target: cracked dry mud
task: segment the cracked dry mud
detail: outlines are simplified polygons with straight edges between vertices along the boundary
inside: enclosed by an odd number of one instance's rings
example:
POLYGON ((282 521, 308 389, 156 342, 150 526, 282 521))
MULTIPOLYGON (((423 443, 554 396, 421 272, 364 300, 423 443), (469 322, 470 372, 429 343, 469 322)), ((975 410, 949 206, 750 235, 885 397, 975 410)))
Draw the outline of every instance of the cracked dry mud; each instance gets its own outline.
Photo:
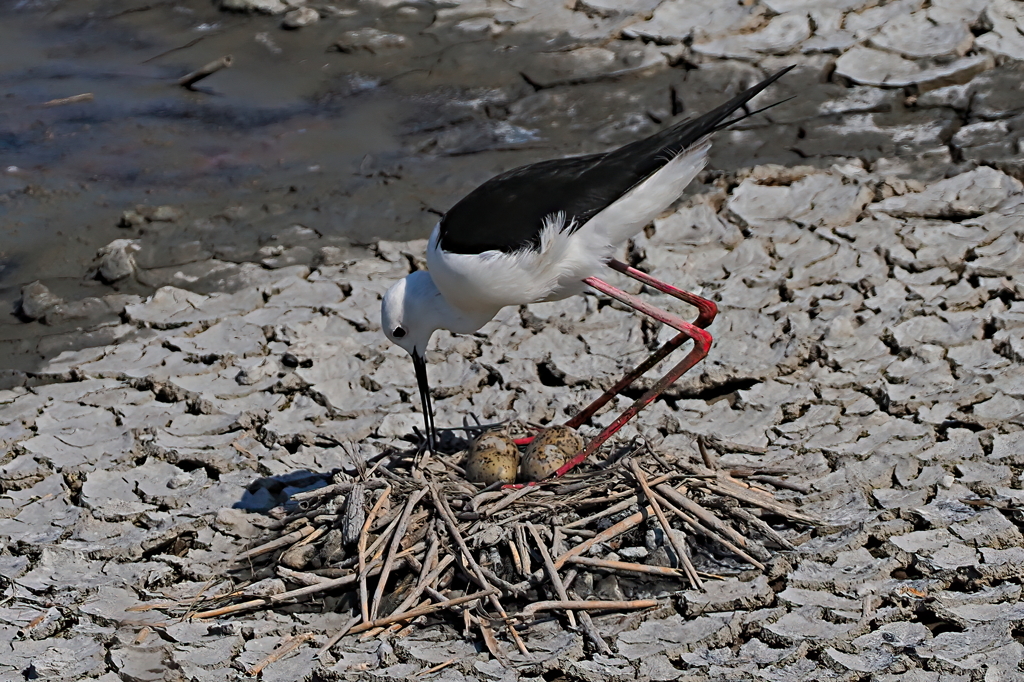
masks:
MULTIPOLYGON (((0 679, 229 680, 263 659, 289 636, 316 635, 262 672, 263 680, 402 679, 454 658, 433 680, 577 679, 586 680, 1013 680, 1022 677, 1024 522, 1024 193, 1019 176, 1021 11, 1010 1, 892 2, 771 0, 732 7, 706 2, 710 20, 689 26, 682 1, 615 3, 595 1, 549 11, 585 44, 610 26, 710 72, 746 73, 792 61, 833 78, 778 119, 720 135, 735 142, 797 128, 806 162, 709 173, 696 193, 632 242, 628 260, 658 277, 716 300, 722 311, 710 329, 716 341, 707 359, 621 433, 620 444, 640 434, 660 450, 686 455, 701 434, 750 447, 722 455, 722 465, 792 469, 809 494, 780 489, 775 494, 824 520, 825 528, 805 535, 768 576, 723 566, 724 580, 681 594, 652 612, 593 617, 614 655, 592 653, 581 636, 549 621, 525 633, 537 665, 508 670, 450 628, 421 629, 391 642, 343 640, 327 661, 315 660, 316 649, 349 619, 332 601, 205 622, 174 622, 136 606, 215 589, 238 550, 264 533, 267 510, 402 441, 420 421, 409 359, 378 333, 379 296, 389 284, 422 263, 424 241, 380 242, 364 253, 340 248, 278 213, 278 243, 249 264, 210 260, 217 229, 238 216, 198 216, 165 244, 160 227, 185 218, 141 216, 137 242, 110 244, 98 264, 111 280, 129 277, 158 288, 150 297, 120 294, 66 302, 42 285, 25 286, 20 310, 29 319, 106 321, 53 340, 45 363, 31 374, 8 372, 0 400, 0 679), (826 143, 846 138, 852 149, 833 155, 826 143), (886 122, 887 111, 906 106, 906 119, 886 122)), ((461 425, 464 416, 557 422, 594 397, 669 332, 588 293, 566 301, 508 310, 474 336, 439 335, 429 355, 438 425, 461 425)), ((554 85, 616 72, 619 42, 556 53, 530 77, 554 85)), ((485 3, 451 9, 451 20, 488 34, 516 23, 485 3)), ((617 550, 634 562, 664 550, 653 531, 647 544, 617 550)), ((577 90, 539 89, 546 107, 577 90)), ((613 579, 593 588, 621 598, 623 586, 613 579)), ((592 433, 616 414, 606 409, 584 433, 592 433)), ((645 291, 660 306, 678 311, 674 302, 645 291)))

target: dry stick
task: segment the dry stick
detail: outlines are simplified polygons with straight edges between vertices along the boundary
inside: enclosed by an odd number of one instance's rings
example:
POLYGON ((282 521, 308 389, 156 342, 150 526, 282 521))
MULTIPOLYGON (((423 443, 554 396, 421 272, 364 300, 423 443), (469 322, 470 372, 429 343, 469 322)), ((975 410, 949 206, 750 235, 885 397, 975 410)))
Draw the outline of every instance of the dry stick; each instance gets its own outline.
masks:
POLYGON ((490 516, 504 509, 523 497, 540 489, 536 486, 531 486, 512 491, 492 506, 482 512, 485 517, 490 516))
POLYGON ((50 100, 39 105, 46 108, 84 102, 91 101, 94 99, 93 93, 84 93, 67 97, 50 100))
MULTIPOLYGON (((527 528, 534 540, 542 557, 546 570, 558 596, 563 601, 568 601, 569 599, 562 581, 555 568, 550 555, 536 528, 531 523, 527 528)), ((570 626, 574 628, 577 627, 575 615, 570 609, 567 613, 570 626)))
POLYGON ((747 477, 751 480, 769 484, 777 488, 782 488, 791 490, 806 495, 810 493, 810 487, 806 485, 769 475, 758 474, 747 477))
MULTIPOLYGON (((611 655, 612 651, 594 625, 592 620, 588 612, 584 610, 578 613, 580 623, 584 632, 600 652, 606 655, 611 655)), ((574 592, 570 593, 572 600, 579 600, 578 594, 574 592)))
MULTIPOLYGON (((347 575, 314 585, 307 586, 293 590, 232 605, 196 614, 192 618, 201 619, 217 617, 262 606, 268 606, 294 599, 300 598, 359 582, 357 573, 347 575)), ((367 567, 366 576, 373 576, 378 574, 380 569, 380 562, 373 560, 367 567)), ((424 549, 423 545, 417 545, 399 554, 398 558, 404 558, 424 549)))
MULTIPOLYGON (((693 531, 703 535, 717 542, 730 551, 760 570, 764 570, 765 566, 726 538, 701 524, 698 520, 681 510, 667 499, 655 493, 655 498, 693 529, 693 531)), ((662 486, 658 486, 660 491, 662 486)))
MULTIPOLYGON (((354 482, 344 482, 342 483, 336 483, 312 490, 296 493, 290 496, 290 500, 294 502, 300 503, 326 496, 335 495, 349 491, 354 486, 354 482)), ((361 481, 362 485, 368 489, 373 489, 382 488, 387 486, 386 482, 379 479, 374 479, 367 481, 361 481)))
MULTIPOLYGON (((454 560, 453 555, 446 555, 438 564, 434 569, 424 574, 423 578, 420 582, 410 593, 400 605, 394 609, 394 613, 399 613, 411 607, 419 598, 424 592, 428 586, 432 584, 454 560)), ((422 569, 426 572, 428 564, 425 561, 422 565, 422 569)))
POLYGON ((277 566, 276 570, 277 574, 283 578, 306 585, 314 585, 321 584, 331 579, 311 573, 296 571, 287 568, 283 566, 277 566))
POLYGON ((696 440, 699 452, 700 455, 706 467, 715 471, 718 467, 717 462, 713 455, 709 453, 706 447, 704 436, 698 436, 696 440))
MULTIPOLYGON (((429 484, 429 490, 434 504, 454 541, 465 556, 467 561, 483 585, 489 585, 485 576, 479 565, 472 555, 461 534, 449 508, 443 497, 438 494, 436 486, 429 484)), ((523 655, 528 656, 529 652, 516 630, 510 627, 509 631, 523 655)), ((490 601, 503 619, 508 616, 495 593, 490 596, 490 601)))
POLYGON ((401 613, 382 618, 366 623, 362 623, 352 628, 349 634, 353 634, 397 622, 411 619, 453 606, 493 596, 499 593, 495 587, 472 594, 447 600, 401 613))
POLYGON ((428 573, 434 569, 440 548, 440 542, 434 525, 432 521, 428 529, 429 540, 428 549, 419 571, 417 582, 417 586, 421 586, 427 584, 426 577, 428 573))
MULTIPOLYGON (((363 632, 359 640, 360 641, 366 641, 385 633, 393 633, 403 628, 403 623, 394 623, 386 627, 377 627, 363 632)), ((430 605, 431 601, 429 598, 422 601, 419 605, 419 607, 430 605)), ((396 609, 396 613, 403 611, 401 609, 396 609)), ((407 627, 411 627, 413 623, 409 623, 407 627)))
POLYGON ((367 534, 377 514, 390 495, 392 488, 389 484, 381 494, 367 515, 360 533, 358 544, 358 560, 359 590, 361 613, 364 623, 370 620, 367 598, 366 577, 366 564, 365 559, 367 534))
POLYGON ((471 615, 468 609, 463 612, 469 624, 467 630, 471 629, 471 625, 475 624, 479 627, 483 641, 491 654, 501 665, 507 668, 512 668, 512 665, 506 654, 494 635, 493 630, 486 618, 476 618, 471 615))
POLYGON ((518 614, 513 617, 529 617, 534 615, 537 611, 563 609, 596 610, 623 610, 649 608, 659 605, 657 600, 633 600, 631 601, 546 601, 536 602, 528 605, 518 614))
POLYGON ((647 507, 619 522, 591 538, 568 550, 554 561, 554 566, 559 569, 573 556, 581 555, 595 545, 602 542, 606 542, 638 525, 644 518, 652 514, 652 507, 647 507))
POLYGON ((728 538, 737 546, 745 548, 747 544, 747 539, 702 506, 685 496, 685 487, 682 492, 666 485, 660 485, 656 488, 660 494, 685 511, 696 517, 709 528, 728 538))
POLYGON ((630 460, 630 467, 655 513, 662 527, 669 542, 677 555, 678 561, 688 575, 692 586, 696 589, 702 588, 702 583, 687 554, 686 549, 673 532, 673 529, 669 523, 667 518, 657 501, 648 483, 645 475, 635 460, 630 460))
POLYGON ((688 575, 680 569, 604 559, 578 556, 572 556, 568 561, 575 564, 611 570, 673 578, 689 579, 688 575))
POLYGON ((217 59, 182 77, 177 81, 178 85, 186 88, 191 89, 194 84, 220 70, 226 68, 231 67, 233 63, 233 58, 230 54, 217 59))
POLYGON ((507 542, 513 561, 517 571, 521 576, 526 575, 517 545, 514 538, 507 538, 506 542, 507 542))
MULTIPOLYGON (((585 498, 574 502, 575 505, 579 506, 583 505, 590 506, 597 504, 601 504, 612 501, 619 500, 625 497, 630 497, 633 493, 632 489, 627 489, 615 493, 611 493, 604 497, 594 498, 585 498)), ((651 480, 651 485, 668 481, 674 479, 687 477, 688 474, 677 472, 662 474, 651 480)), ((615 481, 616 484, 621 481, 615 481)))
POLYGON ((731 514, 748 524, 767 538, 787 550, 794 550, 795 548, 789 541, 763 520, 744 509, 738 507, 727 509, 731 514))
POLYGON ((352 627, 358 623, 361 617, 357 615, 350 618, 346 625, 342 628, 325 643, 317 652, 316 657, 321 658, 332 647, 345 636, 352 627))
POLYGON ((246 551, 238 555, 235 560, 238 561, 245 561, 301 540, 316 531, 313 526, 304 526, 303 527, 269 542, 246 551))
POLYGON ((426 489, 422 488, 411 494, 400 517, 395 531, 392 536, 392 540, 380 575, 378 579, 370 609, 370 620, 376 620, 378 613, 379 602, 381 598, 397 552, 407 530, 409 519, 413 510, 420 500, 426 493, 426 489))
MULTIPOLYGON (((593 521, 618 512, 627 508, 634 503, 632 499, 627 499, 623 501, 594 514, 563 525, 562 528, 566 530, 572 529, 587 525, 593 521)), ((624 498, 631 498, 635 492, 631 489, 626 491, 608 496, 604 498, 594 498, 582 501, 589 503, 592 501, 596 503, 624 498)), ((649 485, 653 486, 667 481, 677 476, 677 474, 664 475, 659 476, 649 481, 649 485)))
POLYGON ((328 526, 324 525, 319 527, 304 538, 294 544, 290 549, 303 546, 314 541, 329 530, 328 526))
POLYGON ((716 494, 729 496, 752 505, 760 507, 789 519, 811 525, 819 525, 820 521, 781 504, 771 499, 768 495, 755 492, 748 488, 744 488, 739 483, 720 478, 716 481, 702 481, 700 484, 716 494))
POLYGON ((454 657, 420 672, 415 673, 412 677, 415 678, 432 674, 441 670, 457 661, 457 657, 454 657))
MULTIPOLYGON (((203 619, 216 617, 263 606, 267 606, 329 590, 357 582, 358 577, 355 573, 315 585, 305 587, 216 609, 195 614, 193 619, 203 619)), ((375 575, 379 569, 377 565, 371 565, 366 572, 371 575, 375 575)))
POLYGON ((256 676, 268 665, 280 659, 303 643, 314 638, 316 634, 309 632, 285 638, 281 645, 261 661, 250 668, 246 671, 249 676, 256 676))
POLYGON ((514 528, 516 544, 518 546, 520 555, 522 560, 522 573, 523 577, 529 578, 532 573, 531 559, 525 537, 525 531, 522 524, 516 524, 514 528))

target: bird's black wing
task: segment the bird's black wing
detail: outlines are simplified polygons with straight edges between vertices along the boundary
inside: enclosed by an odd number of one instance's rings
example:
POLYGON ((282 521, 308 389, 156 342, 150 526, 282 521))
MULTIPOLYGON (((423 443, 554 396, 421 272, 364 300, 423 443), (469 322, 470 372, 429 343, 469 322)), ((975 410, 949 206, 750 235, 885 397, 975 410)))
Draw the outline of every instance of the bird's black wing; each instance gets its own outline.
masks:
POLYGON ((538 247, 544 218, 564 211, 567 226, 579 227, 666 164, 670 160, 705 136, 736 122, 729 117, 772 83, 790 70, 792 66, 779 71, 711 111, 695 119, 682 121, 645 139, 631 143, 611 152, 545 161, 523 166, 498 175, 475 189, 445 214, 440 223, 440 247, 447 252, 470 254, 491 250, 510 252, 529 247, 538 247))

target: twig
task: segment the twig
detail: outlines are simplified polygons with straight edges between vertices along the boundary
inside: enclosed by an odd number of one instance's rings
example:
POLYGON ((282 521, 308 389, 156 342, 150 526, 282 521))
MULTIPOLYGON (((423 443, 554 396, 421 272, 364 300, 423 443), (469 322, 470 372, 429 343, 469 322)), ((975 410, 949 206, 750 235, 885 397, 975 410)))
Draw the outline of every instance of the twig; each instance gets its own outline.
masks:
POLYGON ((315 531, 315 527, 307 525, 297 530, 282 536, 274 540, 246 551, 236 557, 235 561, 245 561, 301 540, 315 531))
MULTIPOLYGON (((435 506, 448 529, 450 534, 466 558, 467 562, 483 585, 489 585, 486 577, 470 551, 463 538, 444 498, 440 496, 434 484, 429 484, 429 491, 435 506)), ((524 644, 514 628, 508 628, 518 647, 523 655, 530 655, 524 644)), ((490 597, 490 601, 503 619, 507 614, 496 596, 497 590, 490 597)))
POLYGON ((819 525, 820 521, 770 499, 764 494, 757 493, 738 484, 719 477, 716 481, 702 481, 698 483, 716 494, 729 496, 752 505, 757 506, 789 519, 811 525, 819 525))
POLYGON ((351 619, 320 648, 316 654, 317 658, 322 658, 324 654, 347 634, 348 634, 349 630, 359 622, 361 616, 357 615, 352 617, 351 619))
POLYGON ((370 609, 370 620, 376 620, 378 613, 379 602, 381 598, 397 552, 405 535, 410 517, 414 508, 427 491, 421 488, 410 495, 394 532, 384 564, 377 582, 370 609))
POLYGON ((311 573, 295 571, 279 565, 276 569, 277 574, 283 578, 306 585, 317 585, 328 581, 331 579, 311 573))
POLYGON ((627 610, 657 607, 658 601, 653 600, 611 601, 577 601, 573 600, 567 601, 546 601, 536 602, 528 605, 518 614, 513 617, 532 617, 537 611, 566 609, 587 610, 627 610))
MULTIPOLYGON (((581 626, 584 632, 600 653, 607 655, 612 655, 612 651, 595 626, 589 614, 586 610, 580 610, 578 615, 581 626)), ((579 596, 574 592, 570 592, 571 600, 579 600, 579 596)))
POLYGON ((505 497, 487 509, 482 512, 485 517, 490 516, 504 509, 523 497, 540 489, 536 486, 530 486, 511 491, 505 497))
POLYGON ((180 78, 176 84, 191 90, 197 82, 225 68, 231 67, 233 63, 233 57, 229 54, 208 63, 196 70, 180 78))
POLYGON ((572 563, 591 567, 664 577, 689 579, 688 575, 683 570, 669 567, 655 566, 643 564, 580 556, 572 556, 568 561, 572 563))
POLYGON ((369 530, 377 514, 390 495, 392 488, 389 484, 381 494, 367 515, 360 533, 357 550, 358 556, 359 594, 362 619, 365 623, 370 620, 367 596, 366 575, 366 541, 369 530))
POLYGON ((699 453, 704 464, 709 469, 714 470, 718 469, 718 466, 716 458, 708 452, 705 442, 704 436, 697 436, 696 441, 699 453))
MULTIPOLYGON (((540 553, 550 579, 559 598, 563 601, 569 600, 566 590, 555 567, 545 544, 542 540, 536 528, 532 524, 525 526, 532 536, 540 553)), ((570 626, 575 628, 577 625, 575 615, 570 609, 567 613, 570 626)))
POLYGON ((570 557, 582 554, 598 543, 605 542, 631 529, 637 525, 646 517, 650 516, 653 508, 647 507, 617 523, 593 537, 568 550, 556 559, 554 563, 556 568, 561 568, 570 557))
POLYGON ((304 633, 299 635, 287 637, 279 647, 261 661, 247 670, 247 674, 253 677, 257 675, 268 665, 282 658, 305 642, 315 638, 315 633, 304 633))
MULTIPOLYGON (((434 581, 443 573, 445 569, 454 562, 454 557, 449 554, 442 558, 436 567, 432 570, 426 573, 424 577, 420 582, 394 611, 396 613, 401 612, 411 607, 434 581)), ((427 565, 425 562, 421 567, 426 572, 427 565)))
POLYGON ((40 105, 47 108, 71 104, 90 101, 94 99, 93 93, 84 93, 68 97, 50 100, 40 105))
POLYGON ((738 507, 730 508, 727 511, 759 532, 767 539, 777 544, 784 549, 789 550, 794 550, 795 548, 789 541, 763 520, 746 510, 738 507))
POLYGON ((454 663, 457 659, 457 657, 453 657, 443 662, 422 671, 416 673, 411 676, 414 678, 421 677, 435 673, 445 668, 454 663))
POLYGON ((673 529, 657 501, 648 483, 645 475, 635 460, 631 459, 629 463, 632 472, 636 478, 661 525, 669 542, 676 553, 678 562, 689 576, 691 583, 695 589, 700 589, 702 584, 688 556, 686 549, 674 534, 673 529))
POLYGON ((518 547, 522 562, 522 575, 527 578, 532 574, 531 559, 525 536, 525 531, 521 523, 514 526, 515 541, 518 547))
POLYGON ((708 527, 720 534, 727 537, 736 545, 745 548, 747 544, 746 538, 702 506, 685 495, 685 489, 679 490, 660 484, 657 489, 660 494, 677 506, 693 515, 708 527))
MULTIPOLYGON (((713 530, 703 525, 696 519, 678 508, 669 500, 655 493, 655 498, 693 529, 694 531, 714 540, 739 557, 761 570, 766 569, 762 563, 734 544, 729 540, 713 530)), ((658 491, 662 492, 663 486, 658 486, 658 491)))
POLYGON ((762 455, 767 454, 768 450, 766 447, 742 444, 712 436, 699 436, 706 441, 706 443, 719 452, 722 453, 730 452, 735 453, 749 453, 762 455))
POLYGON ((759 474, 748 476, 748 479, 768 484, 778 488, 788 489, 806 495, 812 491, 809 486, 796 482, 774 476, 759 474))
POLYGON ((411 619, 453 606, 493 596, 499 593, 496 588, 491 588, 473 594, 446 600, 442 602, 400 613, 357 625, 350 630, 349 634, 353 634, 378 627, 385 626, 397 622, 411 619))
MULTIPOLYGON (((343 577, 334 579, 317 585, 307 586, 293 590, 215 609, 195 614, 193 618, 198 620, 217 617, 262 606, 267 606, 315 594, 357 582, 358 576, 353 573, 343 577)), ((376 565, 371 565, 367 571, 368 575, 375 575, 379 569, 376 565)))

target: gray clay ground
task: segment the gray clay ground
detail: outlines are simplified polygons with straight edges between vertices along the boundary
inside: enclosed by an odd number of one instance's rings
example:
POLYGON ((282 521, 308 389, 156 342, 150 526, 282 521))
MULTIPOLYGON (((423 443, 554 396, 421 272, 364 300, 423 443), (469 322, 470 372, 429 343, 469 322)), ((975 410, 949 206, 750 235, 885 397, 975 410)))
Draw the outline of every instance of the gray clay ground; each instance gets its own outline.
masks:
MULTIPOLYGON (((401 679, 454 657, 456 662, 430 679, 557 679, 614 680, 1022 680, 1024 395, 1024 195, 1019 176, 1024 12, 1010 0, 872 2, 773 0, 742 4, 663 2, 594 2, 538 5, 535 19, 518 19, 508 4, 467 3, 438 12, 486 35, 531 21, 557 21, 578 33, 579 48, 552 56, 552 70, 580 83, 620 68, 615 51, 627 43, 667 70, 666 51, 698 68, 756 74, 793 61, 821 74, 827 99, 786 109, 789 120, 719 135, 752 144, 772 131, 806 128, 805 145, 856 132, 867 151, 840 158, 808 152, 809 161, 708 175, 699 191, 634 241, 628 259, 657 276, 717 300, 711 356, 621 434, 623 441, 640 433, 663 452, 688 453, 700 433, 767 449, 766 455, 726 454, 722 464, 789 467, 811 494, 777 493, 826 523, 763 576, 741 573, 650 613, 594 617, 615 656, 588 655, 581 637, 550 623, 527 632, 533 663, 507 670, 449 628, 427 629, 388 644, 343 642, 327 662, 314 660, 317 645, 344 623, 348 614, 276 611, 200 623, 168 623, 158 611, 128 611, 141 602, 184 597, 215 587, 228 561, 266 525, 263 511, 408 435, 420 419, 409 360, 378 333, 379 294, 422 261, 424 242, 381 242, 363 256, 322 242, 316 233, 277 213, 278 243, 257 262, 231 263, 210 258, 217 230, 242 215, 138 216, 142 236, 110 245, 96 263, 107 279, 134 278, 159 288, 152 296, 114 295, 65 303, 39 284, 23 290, 22 314, 45 322, 105 310, 116 321, 86 330, 33 374, 9 373, 0 396, 0 679, 236 680, 289 635, 316 632, 314 640, 262 671, 264 680, 401 679), (887 125, 885 112, 912 105, 916 124, 887 125), (175 223, 190 240, 161 241, 161 226, 175 223), (601 41, 614 31, 634 40, 601 41)), ((567 301, 507 310, 475 336, 440 335, 429 355, 439 425, 460 424, 464 417, 558 421, 591 398, 666 333, 589 293, 567 301)))

